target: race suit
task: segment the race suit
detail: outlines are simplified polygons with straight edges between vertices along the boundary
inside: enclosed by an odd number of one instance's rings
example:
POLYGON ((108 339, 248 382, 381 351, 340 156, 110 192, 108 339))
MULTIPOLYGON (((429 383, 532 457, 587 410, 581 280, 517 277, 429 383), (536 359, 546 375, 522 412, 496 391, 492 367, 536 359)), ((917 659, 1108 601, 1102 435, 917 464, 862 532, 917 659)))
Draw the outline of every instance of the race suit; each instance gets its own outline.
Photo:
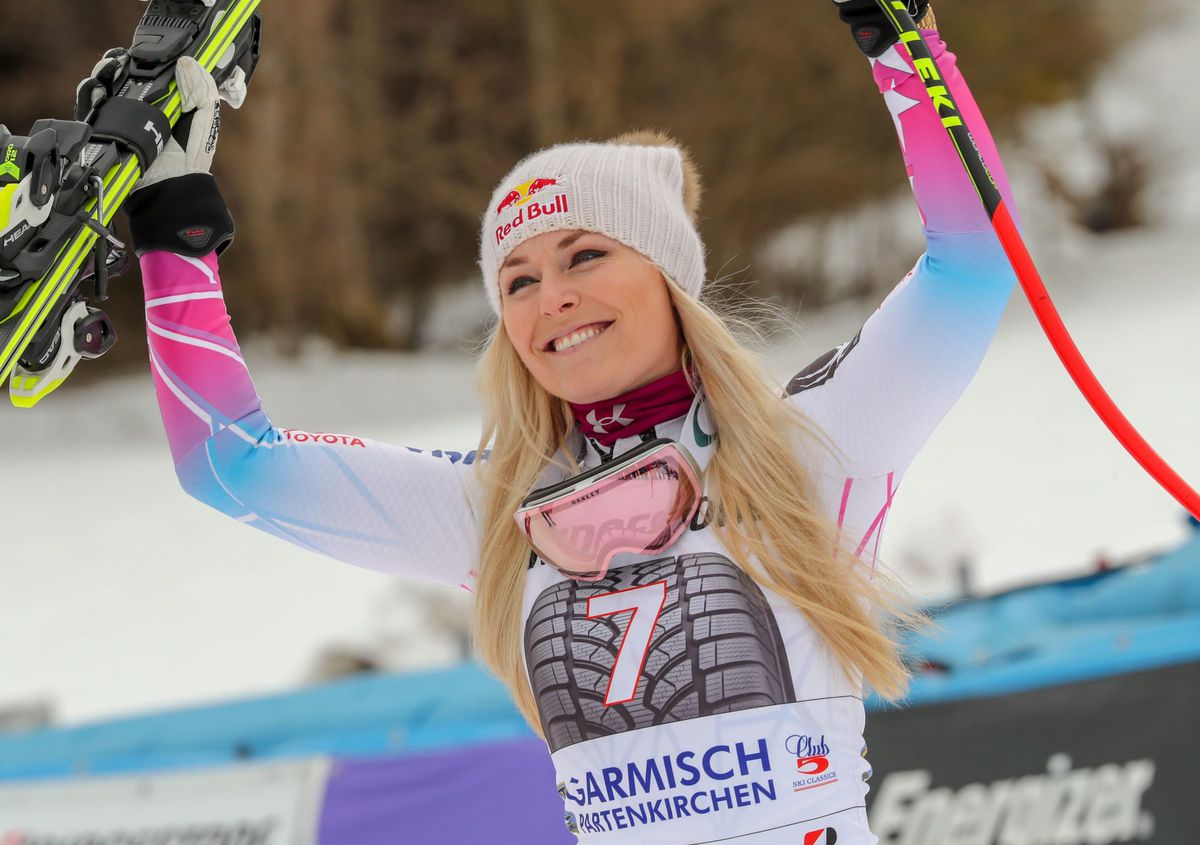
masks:
MULTIPOLYGON (((573 582, 532 554, 524 585, 524 659, 559 782, 567 825, 586 843, 830 843, 866 845, 877 841, 867 828, 862 679, 847 676, 796 607, 760 587, 731 561, 704 507, 675 545, 652 557, 621 555, 598 583, 573 582)), ((178 477, 189 494, 236 519, 302 547, 360 566, 473 590, 479 551, 481 490, 474 451, 425 451, 348 436, 280 428, 265 414, 230 326, 214 253, 199 259, 153 250, 142 257, 152 372, 178 477)), ((872 63, 874 78, 895 120, 928 248, 856 335, 794 376, 783 401, 795 402, 834 442, 835 451, 806 453, 824 508, 865 563, 873 567, 890 506, 912 459, 966 386, 983 358, 1015 281, 967 175, 906 53, 896 47, 872 63)), ((929 30, 936 59, 1010 208, 1007 180, 987 129, 946 45, 929 30)), ((689 415, 657 426, 654 435, 695 443, 713 434, 696 404, 689 415)), ((587 466, 596 465, 609 451, 576 439, 587 466)), ((613 455, 642 443, 638 436, 617 441, 613 455)))

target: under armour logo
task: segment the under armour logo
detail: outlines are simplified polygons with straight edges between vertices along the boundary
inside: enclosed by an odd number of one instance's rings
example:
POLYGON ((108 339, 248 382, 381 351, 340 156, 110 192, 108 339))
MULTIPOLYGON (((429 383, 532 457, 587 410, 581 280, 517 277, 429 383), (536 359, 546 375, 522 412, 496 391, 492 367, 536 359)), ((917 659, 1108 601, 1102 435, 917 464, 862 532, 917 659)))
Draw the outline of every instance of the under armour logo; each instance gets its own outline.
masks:
POLYGON ((628 418, 624 418, 620 416, 626 404, 622 404, 614 407, 611 415, 597 420, 595 409, 589 411, 585 419, 592 427, 596 433, 603 434, 609 433, 603 426, 616 424, 619 425, 628 425, 634 421, 628 418))
POLYGON ((148 121, 143 129, 154 136, 157 150, 160 152, 164 149, 164 139, 162 134, 158 130, 152 121, 148 121))

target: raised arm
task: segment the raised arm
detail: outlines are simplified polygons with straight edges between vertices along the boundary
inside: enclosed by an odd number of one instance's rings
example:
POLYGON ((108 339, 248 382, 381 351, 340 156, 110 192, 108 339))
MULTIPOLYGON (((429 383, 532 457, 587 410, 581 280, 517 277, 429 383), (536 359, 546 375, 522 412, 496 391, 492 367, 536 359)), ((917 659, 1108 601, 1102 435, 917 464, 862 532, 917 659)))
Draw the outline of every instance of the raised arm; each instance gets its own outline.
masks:
POLYGON ((478 496, 473 452, 428 452, 380 443, 350 435, 298 431, 275 426, 264 411, 235 338, 223 298, 216 253, 196 258, 156 249, 141 256, 150 358, 156 393, 179 480, 187 493, 233 518, 302 547, 359 566, 473 589, 479 538, 471 501, 478 496))
POLYGON ((219 129, 218 88, 210 75, 191 59, 181 59, 175 72, 185 111, 196 111, 183 148, 173 137, 125 206, 142 270, 151 366, 157 396, 179 480, 189 494, 233 518, 302 547, 359 566, 473 589, 480 536, 473 508, 479 499, 474 453, 429 452, 388 445, 353 436, 297 431, 275 426, 264 411, 232 330, 222 291, 217 257, 233 240, 234 224, 209 169, 219 129))
MULTIPOLYGON (((796 375, 788 386, 788 394, 830 437, 843 455, 828 473, 878 477, 893 473, 895 482, 972 378, 983 358, 1013 288, 1015 276, 995 236, 978 197, 904 48, 892 44, 871 60, 874 79, 895 122, 906 167, 920 214, 927 250, 855 336, 796 375)), ((925 29, 935 57, 1007 202, 1013 207, 1008 181, 988 129, 951 53, 935 29, 925 29)))

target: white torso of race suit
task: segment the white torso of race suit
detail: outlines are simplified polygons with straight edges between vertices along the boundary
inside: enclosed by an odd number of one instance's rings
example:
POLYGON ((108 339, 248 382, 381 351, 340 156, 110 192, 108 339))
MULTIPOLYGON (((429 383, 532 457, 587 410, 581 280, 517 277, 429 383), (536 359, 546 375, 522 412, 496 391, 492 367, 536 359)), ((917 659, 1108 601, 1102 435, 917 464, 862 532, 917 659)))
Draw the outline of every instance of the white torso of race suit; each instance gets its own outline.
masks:
MULTIPOLYGON (((870 768, 864 755, 861 681, 847 677, 800 611, 740 571, 712 529, 707 499, 688 529, 672 547, 654 556, 619 554, 605 577, 593 584, 569 579, 535 557, 524 588, 525 658, 565 806, 565 822, 582 842, 643 843, 751 842, 756 843, 871 843, 864 803, 870 768)), ((706 434, 712 431, 699 398, 687 416, 658 426, 646 435, 666 437, 686 445, 703 468, 711 450, 706 434), (693 421, 700 421, 698 446, 693 421)), ((879 514, 870 497, 860 495, 841 517, 847 531, 869 523, 879 514)), ((838 518, 843 479, 829 479, 822 489, 831 518, 838 518)), ((604 447, 590 443, 584 466, 599 465, 604 447)), ((641 443, 641 436, 617 441, 614 456, 641 443)))

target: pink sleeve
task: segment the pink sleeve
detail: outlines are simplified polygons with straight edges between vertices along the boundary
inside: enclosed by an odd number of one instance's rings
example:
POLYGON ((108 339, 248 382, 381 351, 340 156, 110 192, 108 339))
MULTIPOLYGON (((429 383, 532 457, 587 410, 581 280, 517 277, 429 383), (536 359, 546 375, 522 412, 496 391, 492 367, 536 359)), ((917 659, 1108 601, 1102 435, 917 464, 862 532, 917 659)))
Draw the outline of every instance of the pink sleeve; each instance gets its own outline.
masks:
MULTIPOLYGON (((923 80, 915 70, 906 49, 898 45, 871 62, 874 80, 894 120, 906 169, 925 232, 992 232, 992 227, 980 199, 932 102, 923 80)), ((1004 167, 988 127, 957 65, 957 56, 951 52, 936 30, 925 30, 924 34, 947 86, 955 99, 965 122, 974 131, 974 139, 1010 209, 1016 208, 1004 167)))
MULTIPOLYGON (((1015 275, 999 244, 980 199, 906 50, 898 45, 871 62, 874 80, 892 116, 926 240, 926 251, 854 336, 798 373, 787 387, 790 398, 827 433, 838 451, 820 471, 830 479, 830 489, 843 491, 839 511, 849 521, 848 511, 861 507, 867 523, 878 529, 905 470, 971 380, 984 357, 1014 287, 1015 275)), ((935 30, 925 33, 945 79, 1004 197, 1012 203, 1009 185, 993 139, 952 54, 935 30)))
POLYGON ((150 251, 141 258, 151 367, 156 393, 179 480, 189 494, 233 518, 307 549, 368 568, 472 588, 480 538, 472 505, 479 499, 474 452, 424 451, 380 443, 355 436, 276 427, 263 410, 234 334, 223 298, 216 254, 197 259, 162 251, 150 251))

